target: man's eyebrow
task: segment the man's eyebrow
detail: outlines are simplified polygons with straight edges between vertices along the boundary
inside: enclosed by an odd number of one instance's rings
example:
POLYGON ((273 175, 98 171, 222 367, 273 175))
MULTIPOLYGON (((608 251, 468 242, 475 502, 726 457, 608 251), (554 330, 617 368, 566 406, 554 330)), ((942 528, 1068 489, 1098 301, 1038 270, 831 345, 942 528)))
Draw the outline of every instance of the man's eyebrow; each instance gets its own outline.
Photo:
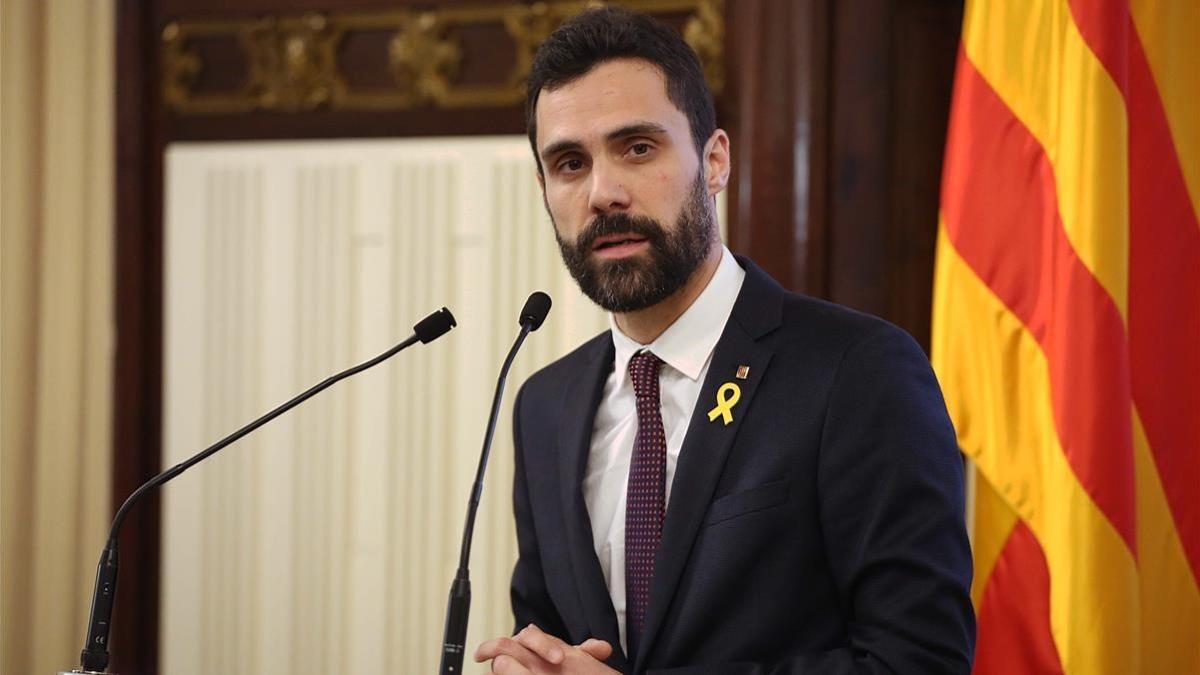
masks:
POLYGON ((570 151, 577 151, 582 149, 582 143, 575 140, 562 140, 551 144, 544 149, 541 154, 543 161, 547 161, 552 157, 570 151))
POLYGON ((607 133, 605 137, 607 141, 612 141, 635 136, 661 134, 666 133, 666 129, 659 124, 651 122, 640 122, 627 125, 614 130, 607 133))
MULTIPOLYGON (((666 133, 666 129, 662 125, 651 122, 637 122, 620 127, 607 133, 604 138, 609 142, 635 136, 662 134, 666 133)), ((583 149, 583 145, 580 141, 567 139, 555 142, 547 146, 541 153, 542 159, 546 161, 557 155, 572 151, 578 151, 583 149)))

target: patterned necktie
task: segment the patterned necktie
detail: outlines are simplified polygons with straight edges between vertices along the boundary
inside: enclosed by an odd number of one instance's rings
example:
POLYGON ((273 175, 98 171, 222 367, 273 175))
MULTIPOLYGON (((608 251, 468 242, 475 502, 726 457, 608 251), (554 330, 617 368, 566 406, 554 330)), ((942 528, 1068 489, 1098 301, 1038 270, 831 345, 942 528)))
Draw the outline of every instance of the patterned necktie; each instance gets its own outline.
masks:
POLYGON ((656 550, 660 543, 665 510, 666 443, 660 403, 659 370, 663 362, 653 354, 642 352, 630 358, 629 369, 635 393, 638 425, 628 479, 625 530, 626 614, 627 642, 632 653, 640 635, 647 606, 656 550))

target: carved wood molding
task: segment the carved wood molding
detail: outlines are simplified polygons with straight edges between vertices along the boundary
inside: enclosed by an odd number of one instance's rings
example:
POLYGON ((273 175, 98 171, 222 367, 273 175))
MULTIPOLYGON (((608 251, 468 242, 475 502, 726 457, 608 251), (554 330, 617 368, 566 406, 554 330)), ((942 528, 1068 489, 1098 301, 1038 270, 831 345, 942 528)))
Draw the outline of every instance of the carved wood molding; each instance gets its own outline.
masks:
MULTIPOLYGON (((295 113, 324 108, 336 110, 402 110, 425 106, 437 108, 484 108, 520 105, 524 98, 524 85, 537 47, 563 20, 600 3, 593 0, 554 0, 546 2, 501 4, 377 12, 312 13, 223 20, 180 19, 166 24, 161 33, 162 74, 161 93, 168 110, 181 115, 249 112, 259 110, 295 113), (465 81, 461 76, 465 60, 463 29, 497 27, 513 52, 507 72, 483 81, 465 81), (385 82, 366 85, 352 82, 342 58, 343 47, 358 36, 377 36, 368 52, 374 69, 387 74, 385 82), (226 70, 239 69, 241 83, 202 87, 202 79, 214 58, 220 58, 226 70)), ((724 0, 625 0, 617 4, 654 15, 683 15, 682 34, 698 55, 714 93, 720 91, 724 82, 724 0)))

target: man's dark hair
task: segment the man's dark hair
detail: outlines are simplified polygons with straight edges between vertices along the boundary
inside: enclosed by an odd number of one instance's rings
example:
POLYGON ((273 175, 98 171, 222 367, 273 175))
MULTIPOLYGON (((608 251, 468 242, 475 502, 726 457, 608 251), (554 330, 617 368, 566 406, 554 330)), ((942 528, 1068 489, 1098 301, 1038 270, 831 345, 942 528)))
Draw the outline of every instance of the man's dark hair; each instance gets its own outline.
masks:
POLYGON ((603 7, 585 11, 563 23, 538 47, 527 83, 526 116, 527 129, 539 173, 543 171, 536 143, 536 107, 541 90, 556 89, 584 75, 601 63, 620 58, 642 59, 655 65, 665 76, 668 99, 687 116, 692 137, 699 154, 717 126, 713 98, 705 80, 698 58, 679 33, 645 15, 614 7, 603 7))

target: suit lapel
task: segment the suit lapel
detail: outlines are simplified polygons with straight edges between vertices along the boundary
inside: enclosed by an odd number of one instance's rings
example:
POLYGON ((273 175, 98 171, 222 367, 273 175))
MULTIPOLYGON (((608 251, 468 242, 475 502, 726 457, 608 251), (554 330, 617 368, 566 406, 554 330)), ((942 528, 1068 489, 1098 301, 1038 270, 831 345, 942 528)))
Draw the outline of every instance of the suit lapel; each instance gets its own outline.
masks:
POLYGON ((642 672, 675 593, 695 539, 725 465, 727 457, 772 356, 772 351, 755 340, 779 326, 783 289, 751 263, 738 257, 747 274, 730 319, 716 347, 680 452, 663 529, 663 537, 655 559, 655 569, 643 631, 637 651, 634 672, 642 672), (727 382, 737 383, 741 396, 731 410, 732 421, 726 425, 720 417, 710 421, 708 413, 717 405, 719 388, 727 382), (749 366, 749 376, 744 380, 735 379, 738 366, 749 366))
POLYGON ((614 646, 614 652, 609 664, 623 671, 627 668, 627 661, 620 645, 616 617, 594 546, 591 526, 582 492, 582 484, 591 442, 594 420, 606 379, 613 363, 614 351, 611 339, 602 339, 592 351, 580 372, 565 386, 563 411, 558 442, 562 511, 565 528, 564 536, 569 552, 573 578, 586 619, 588 636, 602 639, 614 646))

